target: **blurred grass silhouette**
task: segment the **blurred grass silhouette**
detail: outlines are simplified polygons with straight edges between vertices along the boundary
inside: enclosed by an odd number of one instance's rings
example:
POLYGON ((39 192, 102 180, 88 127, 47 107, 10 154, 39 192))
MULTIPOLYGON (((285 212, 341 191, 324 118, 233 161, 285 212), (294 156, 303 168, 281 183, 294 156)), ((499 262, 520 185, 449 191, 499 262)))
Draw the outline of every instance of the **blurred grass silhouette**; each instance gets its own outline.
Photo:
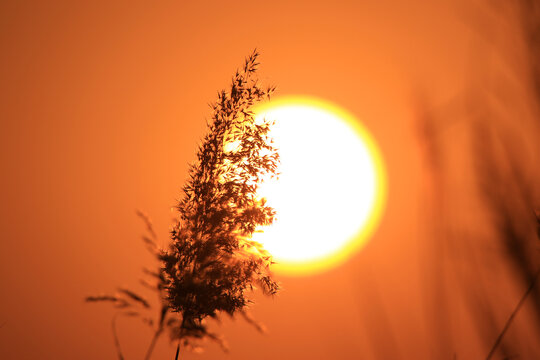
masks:
MULTIPOLYGON (((487 360, 499 356, 505 359, 517 357, 527 359, 540 358, 540 288, 537 283, 540 272, 540 221, 537 214, 540 203, 540 29, 540 2, 523 0, 511 2, 492 2, 489 8, 475 13, 475 18, 489 18, 475 23, 492 25, 474 29, 478 39, 474 48, 466 88, 449 103, 442 106, 434 106, 424 95, 420 105, 420 129, 430 176, 434 187, 431 198, 430 214, 426 218, 430 235, 425 266, 430 271, 424 296, 428 305, 429 326, 434 332, 433 358, 447 358, 455 353, 455 341, 461 329, 454 319, 462 311, 468 313, 487 360), (465 311, 459 308, 461 302, 465 303, 465 311)), ((464 354, 455 354, 460 359, 464 354)))

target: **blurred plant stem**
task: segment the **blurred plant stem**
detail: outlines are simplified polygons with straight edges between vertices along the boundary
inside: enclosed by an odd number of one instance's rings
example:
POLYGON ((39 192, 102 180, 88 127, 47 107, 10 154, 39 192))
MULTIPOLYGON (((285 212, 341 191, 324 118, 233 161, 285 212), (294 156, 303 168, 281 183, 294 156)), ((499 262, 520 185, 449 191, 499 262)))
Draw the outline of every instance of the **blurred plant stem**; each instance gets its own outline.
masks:
POLYGON ((511 324, 515 317, 534 288, 538 279, 540 276, 540 270, 538 270, 533 279, 529 287, 524 294, 518 303, 505 324, 501 332, 497 338, 486 358, 486 360, 490 360, 494 354, 511 324))
POLYGON ((124 357, 122 353, 119 340, 116 329, 116 319, 118 315, 118 313, 114 315, 111 323, 115 346, 116 347, 119 360, 124 360, 124 357))
POLYGON ((160 336, 164 329, 163 324, 160 324, 160 325, 154 334, 154 335, 148 348, 147 352, 145 356, 145 360, 149 360, 150 358, 158 338, 160 336))

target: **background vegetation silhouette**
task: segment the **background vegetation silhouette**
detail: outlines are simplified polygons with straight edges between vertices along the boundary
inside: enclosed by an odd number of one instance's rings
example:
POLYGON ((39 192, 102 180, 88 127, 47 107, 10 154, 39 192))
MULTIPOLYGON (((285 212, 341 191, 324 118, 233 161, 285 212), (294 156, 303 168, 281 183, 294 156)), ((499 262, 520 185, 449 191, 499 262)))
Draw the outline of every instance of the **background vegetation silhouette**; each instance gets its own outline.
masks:
POLYGON ((456 324, 453 318, 463 303, 479 339, 486 351, 486 359, 535 358, 539 357, 538 338, 540 334, 540 289, 537 282, 540 274, 540 215, 539 211, 540 99, 540 2, 522 0, 511 2, 493 1, 486 10, 470 13, 471 27, 480 39, 478 53, 485 57, 479 66, 471 66, 464 90, 443 106, 420 101, 420 131, 433 187, 430 208, 433 212, 425 217, 432 240, 426 253, 425 265, 432 273, 427 277, 425 297, 437 342, 432 349, 435 357, 451 354, 461 357, 455 350, 456 324), (507 51, 509 45, 523 52, 522 57, 507 51), (483 17, 490 19, 491 26, 481 27, 483 17))

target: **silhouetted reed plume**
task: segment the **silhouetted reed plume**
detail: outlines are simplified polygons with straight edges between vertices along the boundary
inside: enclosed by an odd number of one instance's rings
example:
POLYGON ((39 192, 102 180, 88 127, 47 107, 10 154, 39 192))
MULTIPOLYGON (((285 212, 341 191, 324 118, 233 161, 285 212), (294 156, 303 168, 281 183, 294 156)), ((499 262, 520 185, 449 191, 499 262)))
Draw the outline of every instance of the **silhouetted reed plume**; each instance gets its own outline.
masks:
MULTIPOLYGON (((271 256, 260 244, 251 240, 252 234, 262 226, 272 224, 276 212, 256 192, 262 180, 276 175, 279 157, 268 135, 272 122, 266 119, 255 120, 252 107, 259 102, 269 98, 274 89, 260 87, 255 76, 258 54, 255 50, 246 60, 242 69, 235 74, 229 91, 221 91, 218 95, 218 101, 212 105, 213 114, 208 133, 199 147, 195 164, 190 166, 190 177, 183 189, 184 197, 177 206, 179 217, 171 232, 172 242, 167 250, 159 249, 156 243, 156 236, 148 217, 139 213, 147 225, 149 235, 143 238, 150 250, 159 260, 161 265, 157 271, 145 270, 146 274, 154 278, 154 282, 142 282, 159 293, 161 301, 157 321, 142 315, 140 310, 151 308, 149 302, 136 293, 126 289, 120 289, 116 295, 90 296, 86 301, 109 301, 122 311, 122 315, 139 316, 156 330, 145 358, 150 359, 157 338, 167 329, 172 340, 178 342, 177 355, 181 346, 196 347, 194 340, 206 338, 218 341, 225 350, 225 344, 219 336, 209 331, 205 320, 225 313, 232 315, 241 314, 258 329, 263 329, 245 313, 250 301, 246 294, 258 285, 265 294, 272 295, 280 289, 270 274, 271 256)), ((119 358, 123 358, 117 338, 113 319, 113 330, 119 358)))

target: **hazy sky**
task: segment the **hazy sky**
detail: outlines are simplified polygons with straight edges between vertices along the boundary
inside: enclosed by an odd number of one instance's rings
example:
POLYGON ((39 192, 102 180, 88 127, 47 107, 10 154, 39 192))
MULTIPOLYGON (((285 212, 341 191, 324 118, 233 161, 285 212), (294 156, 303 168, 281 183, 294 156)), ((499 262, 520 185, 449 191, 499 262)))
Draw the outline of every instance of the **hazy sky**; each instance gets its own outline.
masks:
MULTIPOLYGON (((140 240, 145 228, 134 212, 140 208, 152 218, 162 245, 166 246, 175 206, 199 140, 204 136, 211 103, 254 47, 260 51, 260 80, 277 86, 277 95, 310 95, 330 100, 357 116, 379 142, 389 176, 389 198, 379 229, 366 247, 342 267, 313 277, 280 277, 284 290, 274 299, 260 298, 253 310, 254 317, 266 324, 269 334, 261 335, 241 319, 214 326, 229 341, 231 352, 224 355, 216 344, 208 343, 203 355, 183 354, 184 359, 374 359, 427 358, 432 354, 421 283, 419 222, 425 183, 416 116, 419 94, 426 96, 431 104, 445 104, 463 89, 467 72, 483 39, 472 25, 489 20, 480 4, 465 7, 456 1, 176 1, 129 1, 63 1, 5 1, 0 4, 0 154, 2 198, 0 204, 0 327, 0 359, 115 359, 115 352, 109 324, 114 312, 107 304, 84 304, 85 295, 114 291, 120 284, 140 291, 141 268, 156 266, 140 240)), ((127 359, 141 359, 152 334, 138 319, 119 319, 119 336, 127 359)), ((466 333, 457 335, 454 350, 465 359, 485 352, 469 345, 466 333)), ((155 359, 173 359, 174 347, 163 337, 156 350, 155 359)))

